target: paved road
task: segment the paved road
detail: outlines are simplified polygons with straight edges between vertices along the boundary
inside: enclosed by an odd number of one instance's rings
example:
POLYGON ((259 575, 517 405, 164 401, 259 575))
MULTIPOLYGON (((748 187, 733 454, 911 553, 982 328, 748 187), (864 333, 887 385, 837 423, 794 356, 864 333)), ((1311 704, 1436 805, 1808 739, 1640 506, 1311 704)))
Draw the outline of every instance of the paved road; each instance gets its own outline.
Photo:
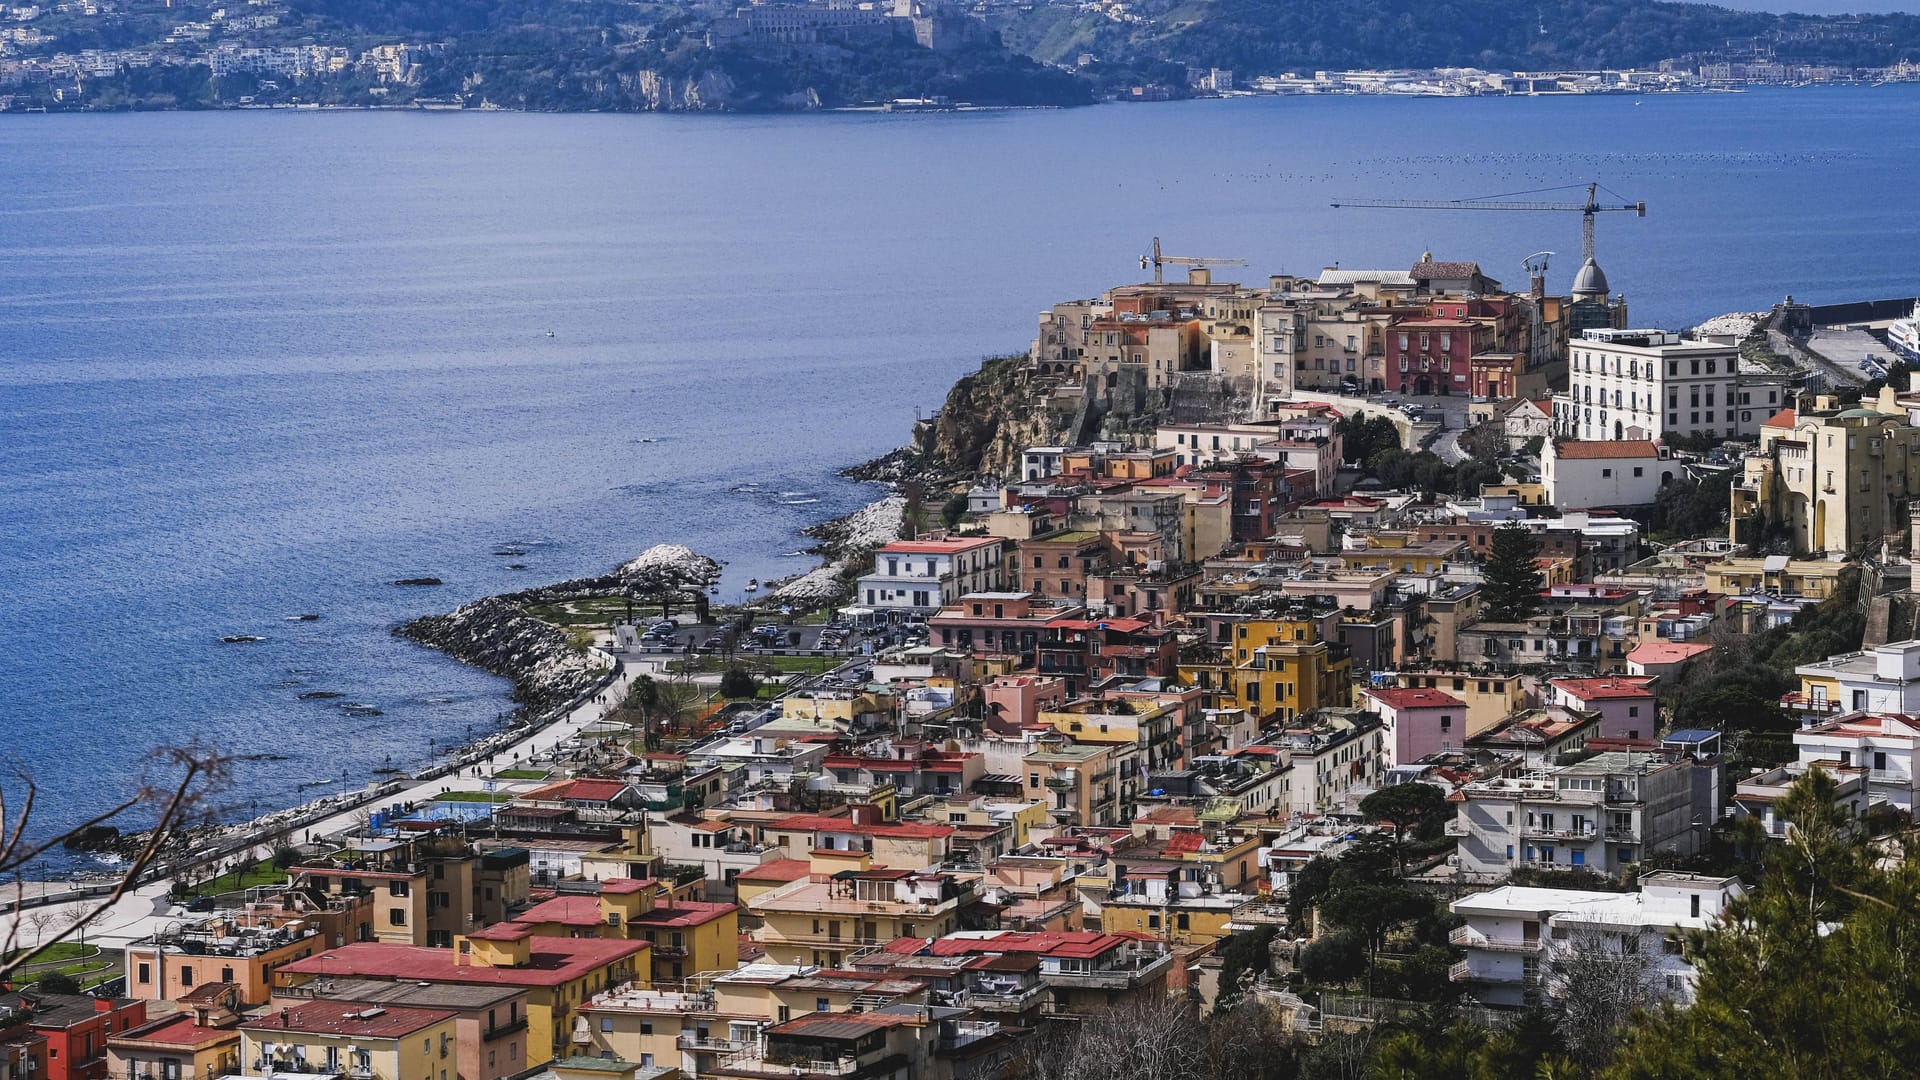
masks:
MULTIPOLYGON (((626 670, 604 690, 562 719, 501 748, 490 760, 462 774, 418 782, 382 798, 381 803, 429 801, 444 790, 477 791, 488 790, 487 772, 529 762, 553 751, 585 727, 604 718, 622 700, 636 671, 626 670)), ((161 880, 129 893, 86 929, 87 942, 116 949, 191 916, 168 901, 169 883, 161 880)), ((316 837, 352 829, 357 825, 363 810, 347 810, 301 829, 316 837)), ((498 781, 494 789, 511 792, 536 786, 533 782, 498 781)), ((39 935, 30 921, 20 928, 22 943, 37 943, 39 935)), ((261 843, 246 854, 253 860, 271 855, 271 843, 261 843)), ((0 913, 0 936, 11 930, 12 913, 0 913)), ((222 861, 243 857, 237 853, 223 857, 222 861)))

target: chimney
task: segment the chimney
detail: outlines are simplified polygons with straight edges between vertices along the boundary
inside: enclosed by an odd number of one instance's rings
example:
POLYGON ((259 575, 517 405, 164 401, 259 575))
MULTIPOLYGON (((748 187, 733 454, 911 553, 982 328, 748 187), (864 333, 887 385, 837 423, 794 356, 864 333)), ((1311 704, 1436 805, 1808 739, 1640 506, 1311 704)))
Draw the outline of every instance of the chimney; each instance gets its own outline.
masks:
POLYGON ((94 1002, 94 1008, 96 1013, 108 1013, 113 1010, 115 1003, 113 999, 107 998, 97 998, 94 1002))

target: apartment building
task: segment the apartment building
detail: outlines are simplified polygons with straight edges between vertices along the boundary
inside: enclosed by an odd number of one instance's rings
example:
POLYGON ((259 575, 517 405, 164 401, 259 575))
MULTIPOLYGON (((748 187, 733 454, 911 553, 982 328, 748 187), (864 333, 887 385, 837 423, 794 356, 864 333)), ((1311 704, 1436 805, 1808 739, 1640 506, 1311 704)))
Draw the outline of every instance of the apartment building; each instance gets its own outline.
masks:
POLYGON ((30 1028, 47 1038, 48 1060, 47 1080, 108 1080, 108 1040, 146 1023, 148 1006, 145 1000, 48 993, 22 999, 31 1003, 30 1028))
POLYGON ((1750 435, 1785 402, 1785 379, 1775 376, 1740 376, 1737 347, 1684 340, 1678 334, 1659 330, 1587 329, 1569 344, 1569 393, 1556 401, 1556 433, 1584 441, 1659 440, 1670 434, 1714 438, 1750 435))
POLYGON ((1446 831, 1459 839, 1456 856, 1461 872, 1477 879, 1497 879, 1519 865, 1547 869, 1583 869, 1613 877, 1654 851, 1691 855, 1702 841, 1713 808, 1694 784, 1694 761, 1615 751, 1597 754, 1576 764, 1532 769, 1469 783, 1461 788, 1455 819, 1446 831))
POLYGON ((354 978, 436 984, 508 986, 527 991, 525 1049, 528 1067, 545 1065, 562 1050, 574 1008, 595 993, 629 982, 646 969, 647 942, 597 938, 537 937, 529 927, 508 923, 478 931, 457 942, 453 950, 374 942, 354 943, 288 964, 274 971, 275 988, 299 987, 317 980, 354 978))
POLYGON ((974 882, 939 873, 873 865, 864 853, 852 858, 823 858, 820 852, 811 859, 814 873, 747 899, 745 908, 762 922, 752 935, 772 962, 838 967, 854 951, 900 938, 937 936, 958 929, 958 911, 975 897, 974 882))
POLYGON ((262 1077, 285 1073, 315 1072, 371 1080, 455 1080, 457 1065, 457 1014, 450 1010, 395 1006, 367 1006, 354 1002, 314 1000, 285 1005, 267 1016, 241 1024, 241 1063, 243 1076, 262 1077))
POLYGON ((875 570, 857 579, 855 595, 862 605, 891 616, 928 616, 967 593, 995 591, 1006 587, 1003 540, 997 537, 938 537, 893 541, 874 549, 875 570))
POLYGON ((109 1076, 141 1080, 192 1080, 236 1074, 240 1071, 240 999, 237 986, 215 983, 200 987, 181 999, 179 1010, 113 1036, 107 1043, 107 1069, 109 1076))
POLYGON ((455 1075, 461 1080, 504 1080, 527 1071, 525 1033, 528 1023, 528 992, 521 987, 347 979, 324 979, 274 991, 269 1017, 284 1009, 297 1010, 306 1002, 318 1000, 357 1004, 361 1009, 403 1007, 452 1012, 456 1034, 455 1075))
POLYGON ((1565 985, 1554 966, 1609 958, 1636 958, 1647 967, 1646 980, 1659 997, 1683 1006, 1691 1002, 1697 974, 1674 942, 1678 933, 1711 929, 1745 891, 1739 880, 1658 870, 1640 877, 1638 892, 1622 893, 1506 886, 1456 899, 1449 907, 1467 921, 1451 933, 1451 942, 1467 954, 1449 972, 1478 1001, 1493 1006, 1516 1007, 1541 1003, 1561 993, 1565 985))
POLYGON ((1574 710, 1598 712, 1601 718, 1598 734, 1607 738, 1640 739, 1654 737, 1659 725, 1652 678, 1641 676, 1611 676, 1602 678, 1556 678, 1548 681, 1548 702, 1574 710))
POLYGON ((1839 654, 1794 669, 1801 682, 1799 692, 1787 696, 1781 704, 1791 712, 1814 717, 1860 712, 1920 715, 1920 639, 1882 644, 1867 650, 1839 654))

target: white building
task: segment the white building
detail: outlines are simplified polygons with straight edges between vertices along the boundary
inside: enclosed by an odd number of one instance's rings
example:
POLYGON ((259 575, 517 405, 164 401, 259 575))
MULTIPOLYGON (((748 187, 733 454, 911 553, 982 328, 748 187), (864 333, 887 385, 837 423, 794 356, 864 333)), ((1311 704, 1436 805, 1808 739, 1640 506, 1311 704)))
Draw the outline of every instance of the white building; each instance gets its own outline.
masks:
POLYGON ((1750 435, 1782 405, 1785 392, 1783 379, 1765 374, 1741 378, 1737 347, 1685 340, 1670 331, 1590 329, 1569 344, 1569 392, 1557 405, 1556 428, 1564 436, 1592 441, 1658 440, 1669 434, 1720 437, 1750 435))
POLYGON ((1793 733, 1799 763, 1804 769, 1818 765, 1835 772, 1855 768, 1864 769, 1869 808, 1879 802, 1910 812, 1916 807, 1916 748, 1920 746, 1920 724, 1907 715, 1856 713, 1842 716, 1793 733))
POLYGON ((1850 712, 1897 713, 1920 716, 1920 639, 1878 645, 1870 650, 1835 655, 1823 661, 1798 666, 1795 673, 1802 681, 1801 710, 1817 715, 1850 712))
POLYGON ((1005 588, 1004 541, 997 537, 935 537, 926 539, 893 541, 874 550, 875 570, 857 579, 856 596, 859 603, 882 614, 928 616, 969 593, 998 591, 1005 588))
POLYGON ((1586 870, 1613 877, 1654 851, 1673 851, 1686 856, 1695 852, 1713 811, 1706 792, 1694 782, 1695 763, 1686 759, 1667 759, 1648 753, 1606 752, 1579 763, 1475 781, 1460 788, 1456 818, 1447 825, 1447 834, 1459 838, 1455 856, 1460 873, 1474 880, 1498 879, 1520 865, 1548 870, 1586 870))
POLYGON ((1669 939, 1681 931, 1706 929, 1718 923, 1730 902, 1745 894, 1739 880, 1661 871, 1643 875, 1638 894, 1505 886, 1459 899, 1450 907, 1467 922, 1453 931, 1450 940, 1467 954, 1450 972, 1478 1000, 1489 1005, 1520 1006, 1567 991, 1570 966, 1583 960, 1635 957, 1645 993, 1684 1005, 1692 1002, 1696 973, 1669 939))
POLYGON ((1683 473, 1680 465, 1664 455, 1663 451, 1650 441, 1579 441, 1564 439, 1547 443, 1542 452, 1542 480, 1548 503, 1563 509, 1652 505, 1660 489, 1683 473))

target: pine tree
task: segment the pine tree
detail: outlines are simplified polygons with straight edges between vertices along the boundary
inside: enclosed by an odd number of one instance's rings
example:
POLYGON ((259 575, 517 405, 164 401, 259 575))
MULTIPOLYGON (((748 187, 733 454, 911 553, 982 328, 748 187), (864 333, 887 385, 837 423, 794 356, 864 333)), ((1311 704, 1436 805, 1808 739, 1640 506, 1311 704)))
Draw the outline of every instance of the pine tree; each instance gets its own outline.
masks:
POLYGON ((1484 568, 1483 617, 1488 621, 1511 622, 1523 619, 1535 613, 1540 607, 1539 593, 1543 586, 1544 578, 1535 562, 1543 544, 1529 530, 1515 524, 1495 529, 1484 568))

